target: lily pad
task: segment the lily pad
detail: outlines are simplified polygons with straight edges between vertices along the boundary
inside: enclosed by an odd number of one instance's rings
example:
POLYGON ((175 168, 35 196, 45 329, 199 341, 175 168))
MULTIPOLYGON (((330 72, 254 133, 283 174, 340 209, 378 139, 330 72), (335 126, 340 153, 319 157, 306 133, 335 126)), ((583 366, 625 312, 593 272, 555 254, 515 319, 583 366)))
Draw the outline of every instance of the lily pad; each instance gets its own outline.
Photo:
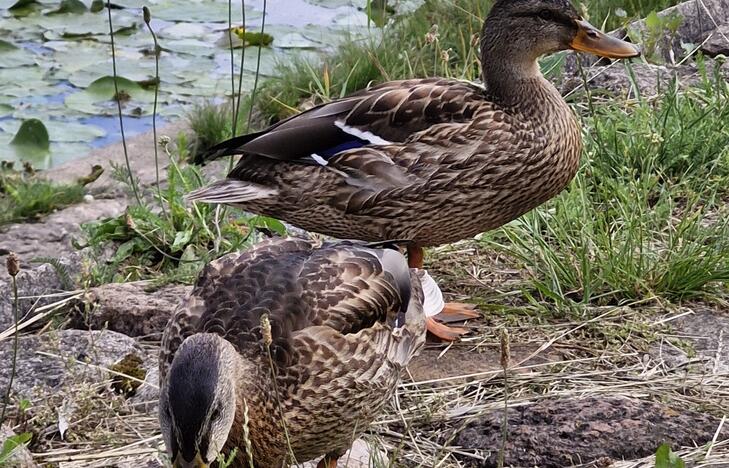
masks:
POLYGON ((128 115, 143 115, 149 112, 148 104, 153 100, 153 93, 144 89, 136 82, 124 77, 117 77, 118 92, 114 85, 114 78, 110 76, 105 76, 94 81, 84 90, 66 97, 65 102, 68 107, 86 113, 103 115, 112 114, 118 111, 117 101, 121 102, 124 113, 128 115))
MULTIPOLYGON (((99 127, 75 122, 71 122, 52 120, 47 120, 45 127, 50 138, 55 142, 89 142, 106 135, 106 131, 99 127)), ((0 123, 0 128, 4 131, 11 133, 15 131, 19 131, 20 123, 16 120, 4 121, 0 123)), ((35 120, 40 121, 37 119, 29 119, 24 122, 35 120)))
MULTIPOLYGON (((109 31, 108 17, 103 13, 93 13, 87 12, 75 16, 71 22, 65 15, 49 15, 28 17, 25 21, 44 30, 43 37, 47 40, 57 40, 63 38, 77 38, 91 36, 99 36, 108 35, 109 31)), ((112 13, 112 22, 115 34, 127 33, 137 29, 140 22, 130 13, 122 11, 112 13)))
POLYGON ((0 39, 0 68, 12 68, 20 66, 35 64, 34 54, 30 51, 22 49, 9 42, 0 39))
MULTIPOLYGON (((152 18, 168 21, 177 22, 197 22, 220 23, 227 22, 228 18, 228 6, 227 2, 205 2, 201 9, 201 3, 190 1, 182 3, 178 2, 169 1, 150 7, 152 18)), ((261 13, 246 7, 246 21, 260 19, 261 13)), ((240 6, 233 5, 233 12, 238 19, 240 15, 240 6)))
POLYGON ((57 9, 50 11, 46 13, 47 15, 66 14, 70 13, 73 14, 78 14, 83 13, 87 11, 87 7, 82 1, 78 0, 62 0, 59 7, 57 9))
POLYGON ((14 110, 14 107, 8 104, 0 104, 0 117, 4 117, 12 114, 14 110))
POLYGON ((8 7, 7 8, 8 11, 15 16, 22 17, 30 15, 40 4, 35 0, 17 0, 8 7))
POLYGON ((49 134, 44 124, 38 119, 29 119, 24 121, 10 143, 12 145, 26 147, 30 149, 44 150, 48 150, 50 143, 49 134))

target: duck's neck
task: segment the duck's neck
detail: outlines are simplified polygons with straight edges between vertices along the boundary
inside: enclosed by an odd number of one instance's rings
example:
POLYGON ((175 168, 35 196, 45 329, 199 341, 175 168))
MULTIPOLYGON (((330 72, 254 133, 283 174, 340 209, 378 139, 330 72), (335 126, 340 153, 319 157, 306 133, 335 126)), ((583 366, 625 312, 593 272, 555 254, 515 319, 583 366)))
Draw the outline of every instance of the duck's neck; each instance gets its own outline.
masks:
POLYGON ((557 90, 542 75, 537 61, 538 54, 523 50, 519 45, 510 41, 508 35, 504 34, 500 27, 491 25, 487 22, 482 33, 481 56, 483 79, 490 99, 505 107, 516 108, 529 117, 538 118, 545 106, 553 105, 567 107, 557 90), (533 109, 532 103, 541 103, 540 109, 533 109), (531 112, 537 112, 532 117, 531 112))
POLYGON ((566 108, 564 101, 556 88, 543 77, 536 61, 518 61, 506 60, 499 57, 483 56, 482 58, 483 78, 490 99, 505 107, 515 108, 529 117, 538 118, 541 114, 540 110, 549 105, 553 105, 566 108), (540 104, 539 109, 535 108, 534 103, 540 104))
POLYGON ((256 466, 281 466, 281 462, 286 454, 286 447, 282 429, 280 425, 280 414, 274 398, 275 392, 271 379, 268 363, 251 361, 242 356, 238 356, 239 360, 238 368, 240 376, 236 405, 237 409, 234 424, 238 427, 247 429, 238 431, 239 439, 229 438, 228 443, 229 448, 238 447, 238 458, 242 466, 248 466, 248 456, 246 450, 246 444, 250 441, 256 466))

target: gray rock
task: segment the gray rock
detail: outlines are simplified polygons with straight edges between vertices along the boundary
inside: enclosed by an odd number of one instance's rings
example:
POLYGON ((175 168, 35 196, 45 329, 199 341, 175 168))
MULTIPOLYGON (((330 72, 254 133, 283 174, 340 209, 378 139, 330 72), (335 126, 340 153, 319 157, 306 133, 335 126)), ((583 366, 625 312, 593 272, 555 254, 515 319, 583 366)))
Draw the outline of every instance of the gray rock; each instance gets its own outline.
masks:
MULTIPOLYGON (((94 199, 94 200, 65 208, 49 215, 38 222, 14 224, 0 231, 0 255, 4 255, 11 251, 17 253, 21 260, 21 265, 25 270, 32 267, 31 260, 40 257, 46 257, 57 258, 70 255, 77 252, 72 243, 73 239, 81 232, 81 224, 109 217, 119 216, 125 210, 127 203, 125 199, 94 199)), ((0 280, 7 280, 7 274, 3 267, 0 271, 0 280)))
MULTIPOLYGON (((650 456, 663 441, 674 447, 700 445, 711 441, 720 421, 713 416, 686 410, 679 410, 657 403, 629 398, 605 396, 576 399, 546 400, 532 405, 508 408, 508 435, 505 454, 505 466, 524 466, 559 467, 586 464, 590 466, 610 466, 613 460, 634 459, 650 456)), ((467 466, 496 467, 501 440, 503 410, 495 410, 470 423, 457 437, 457 445, 468 450, 477 450, 486 459, 481 462, 470 459, 463 459, 467 466)), ((729 434, 729 429, 725 428, 719 440, 729 434)))
MULTIPOLYGON (((112 331, 61 330, 40 335, 28 335, 20 337, 15 376, 13 383, 13 395, 29 396, 35 387, 48 390, 59 388, 70 379, 79 379, 97 382, 106 378, 106 372, 99 368, 107 368, 120 360, 129 354, 135 354, 146 361, 147 355, 137 344, 134 339, 112 331)), ((0 368, 0 389, 6 389, 10 377, 13 348, 13 338, 0 342, 0 362, 5 363, 0 368)))
MULTIPOLYGON (((686 308, 694 312, 668 322, 675 335, 690 343, 695 353, 694 360, 698 359, 702 360, 703 372, 710 374, 724 373, 729 372, 729 313, 721 308, 702 304, 692 304, 686 308)), ((685 350, 668 344, 661 343, 655 345, 651 351, 652 355, 659 358, 669 366, 679 366, 688 363, 692 358, 685 350)))
POLYGON ((81 300, 75 306, 76 311, 71 323, 71 327, 98 329, 107 329, 137 337, 143 336, 159 339, 170 317, 182 298, 191 292, 191 286, 170 285, 153 291, 146 290, 144 282, 133 282, 131 283, 113 283, 94 288, 81 300))
POLYGON ((713 57, 720 55, 729 56, 729 23, 718 28, 713 32, 711 34, 710 38, 703 45, 701 49, 706 55, 713 57))
MULTIPOLYGON (((660 53, 666 61, 671 62, 671 54, 677 59, 686 54, 682 47, 682 43, 691 43, 697 46, 710 36, 716 28, 729 23, 729 0, 688 0, 658 13, 659 18, 676 14, 682 18, 682 22, 673 38, 666 36, 659 44, 660 53)), ((629 27, 645 32, 645 20, 640 20, 632 23, 629 27)))
MULTIPOLYGON (((12 468, 34 468, 38 466, 33 460, 32 454, 25 445, 20 445, 13 451, 11 457, 2 464, 3 467, 12 468)), ((8 438, 16 435, 12 429, 6 426, 2 426, 0 429, 0 448, 8 438)))
MULTIPOLYGON (((33 265, 29 267, 21 255, 21 270, 16 278, 19 299, 18 303, 19 318, 29 318, 37 308, 61 300, 61 296, 50 296, 52 294, 75 289, 75 279, 80 271, 81 258, 78 253, 57 259, 64 273, 59 273, 55 267, 49 264, 33 265)), ((3 267, 5 278, 0 277, 0 331, 12 326, 14 320, 13 305, 13 295, 12 284, 3 267)))

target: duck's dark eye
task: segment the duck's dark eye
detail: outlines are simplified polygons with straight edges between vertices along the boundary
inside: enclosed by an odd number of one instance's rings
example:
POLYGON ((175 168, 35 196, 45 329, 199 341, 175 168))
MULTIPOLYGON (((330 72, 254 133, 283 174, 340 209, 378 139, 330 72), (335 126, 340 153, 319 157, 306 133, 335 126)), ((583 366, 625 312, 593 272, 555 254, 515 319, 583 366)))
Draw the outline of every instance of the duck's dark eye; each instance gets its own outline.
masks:
POLYGON ((538 13, 538 16, 542 19, 546 21, 550 21, 554 19, 554 16, 550 10, 544 9, 538 13))

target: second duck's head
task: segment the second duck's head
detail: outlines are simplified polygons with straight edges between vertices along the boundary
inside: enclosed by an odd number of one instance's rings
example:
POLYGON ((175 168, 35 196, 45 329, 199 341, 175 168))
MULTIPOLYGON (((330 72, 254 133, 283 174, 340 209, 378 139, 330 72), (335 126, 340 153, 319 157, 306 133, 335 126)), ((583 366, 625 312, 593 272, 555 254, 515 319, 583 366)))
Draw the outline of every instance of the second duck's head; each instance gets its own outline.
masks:
POLYGON ((520 68, 527 67, 524 71, 530 71, 540 56, 561 50, 572 49, 610 58, 626 58, 639 56, 640 52, 634 45, 603 33, 583 19, 568 0, 497 0, 485 21, 481 40, 482 56, 486 66, 490 62, 500 62, 515 65, 512 69, 518 72, 520 68))
POLYGON ((237 353, 231 344, 216 334, 197 334, 189 337, 181 345, 175 356, 168 372, 166 386, 160 389, 160 420, 163 437, 175 468, 206 468, 214 462, 221 451, 227 439, 235 418, 237 398, 236 389, 237 365, 237 353))

